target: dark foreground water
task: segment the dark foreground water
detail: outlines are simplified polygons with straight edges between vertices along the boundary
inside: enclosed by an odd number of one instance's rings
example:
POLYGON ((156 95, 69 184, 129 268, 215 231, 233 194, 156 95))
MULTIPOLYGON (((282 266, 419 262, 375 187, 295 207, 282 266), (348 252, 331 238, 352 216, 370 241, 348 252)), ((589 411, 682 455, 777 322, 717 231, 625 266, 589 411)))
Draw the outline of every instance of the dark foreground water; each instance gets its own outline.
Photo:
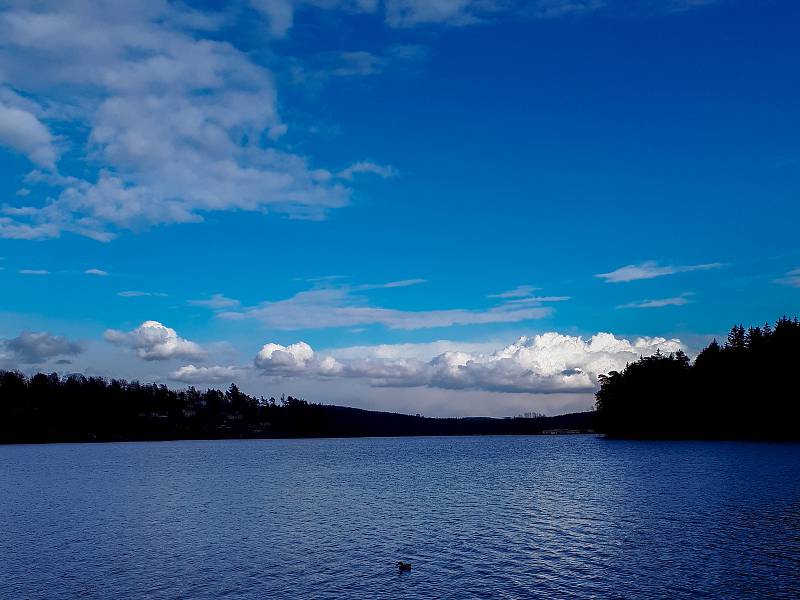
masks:
POLYGON ((146 599, 269 598, 455 598, 800 598, 800 444, 619 442, 586 436, 324 440, 183 442, 0 447, 0 597, 9 599, 124 598, 146 599), (401 558, 414 564, 411 573, 398 573, 393 564, 401 558))

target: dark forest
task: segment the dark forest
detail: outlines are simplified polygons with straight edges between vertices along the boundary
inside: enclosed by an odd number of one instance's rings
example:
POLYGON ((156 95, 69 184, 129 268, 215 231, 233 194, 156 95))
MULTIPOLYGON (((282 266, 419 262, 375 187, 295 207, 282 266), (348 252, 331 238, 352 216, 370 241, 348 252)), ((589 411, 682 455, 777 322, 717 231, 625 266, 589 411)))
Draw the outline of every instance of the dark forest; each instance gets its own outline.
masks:
POLYGON ((0 443, 74 442, 195 439, 386 436, 433 435, 536 434, 551 430, 587 431, 592 425, 592 412, 550 417, 539 415, 503 419, 491 418, 431 418, 312 403, 291 396, 279 398, 258 398, 242 393, 234 383, 225 392, 215 389, 199 391, 192 387, 177 392, 162 385, 146 384, 78 375, 37 374, 31 377, 15 371, 0 371, 0 443))
POLYGON ((622 372, 614 371, 600 377, 601 388, 596 395, 597 429, 611 436, 641 438, 781 439, 799 439, 798 421, 800 414, 800 387, 795 379, 800 365, 800 322, 782 316, 775 324, 745 329, 742 325, 733 326, 723 345, 714 340, 691 363, 689 357, 681 351, 668 355, 657 353, 628 365, 622 372))

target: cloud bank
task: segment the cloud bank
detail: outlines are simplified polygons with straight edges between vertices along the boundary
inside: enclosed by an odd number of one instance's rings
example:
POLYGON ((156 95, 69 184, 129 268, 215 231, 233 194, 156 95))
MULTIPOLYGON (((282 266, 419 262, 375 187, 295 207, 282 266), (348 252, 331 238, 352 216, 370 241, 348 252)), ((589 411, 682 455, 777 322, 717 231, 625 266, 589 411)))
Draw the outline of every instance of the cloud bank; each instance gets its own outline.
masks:
MULTIPOLYGON (((628 363, 657 351, 674 352, 683 347, 678 339, 641 337, 631 341, 606 333, 599 333, 587 339, 550 332, 530 337, 523 337, 502 349, 488 353, 448 350, 427 359, 412 355, 408 344, 395 353, 391 346, 363 347, 357 350, 343 349, 319 355, 304 341, 285 347, 274 343, 266 344, 258 354, 253 364, 265 375, 287 377, 349 378, 363 379, 377 387, 412 387, 423 386, 443 389, 517 393, 581 393, 596 390, 598 375, 621 369, 628 363)), ((456 346, 454 342, 437 342, 456 346)))

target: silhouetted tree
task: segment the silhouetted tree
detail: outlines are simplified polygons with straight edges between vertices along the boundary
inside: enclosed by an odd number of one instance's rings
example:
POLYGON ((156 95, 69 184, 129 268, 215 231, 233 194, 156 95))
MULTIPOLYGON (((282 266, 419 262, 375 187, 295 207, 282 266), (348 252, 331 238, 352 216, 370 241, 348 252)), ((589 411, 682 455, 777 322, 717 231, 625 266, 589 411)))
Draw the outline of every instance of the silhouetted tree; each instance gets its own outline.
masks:
POLYGON ((509 419, 438 419, 309 403, 304 399, 283 395, 279 404, 272 396, 268 401, 246 395, 234 383, 224 392, 214 389, 199 391, 193 387, 178 391, 170 390, 166 386, 72 374, 62 377, 38 373, 30 377, 15 371, 0 371, 0 443, 113 441, 128 440, 339 436, 505 434, 530 434, 553 428, 586 429, 592 427, 593 413, 578 413, 571 415, 509 419))
POLYGON ((627 366, 622 373, 613 372, 600 378, 601 387, 595 396, 599 429, 611 435, 631 437, 702 437, 725 438, 800 438, 800 389, 791 375, 800 355, 800 322, 781 316, 773 328, 769 326, 745 328, 739 324, 732 328, 723 348, 714 340, 699 354, 692 365, 682 351, 666 357, 659 352, 627 366))

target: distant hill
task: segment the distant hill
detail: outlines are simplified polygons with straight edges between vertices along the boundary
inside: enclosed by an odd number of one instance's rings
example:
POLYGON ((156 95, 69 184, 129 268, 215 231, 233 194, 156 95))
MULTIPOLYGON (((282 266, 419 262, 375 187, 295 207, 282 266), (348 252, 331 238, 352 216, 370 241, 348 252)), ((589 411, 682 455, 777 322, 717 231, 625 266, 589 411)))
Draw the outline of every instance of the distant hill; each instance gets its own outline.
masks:
POLYGON ((279 400, 253 397, 242 393, 234 383, 224 392, 214 389, 201 392, 191 387, 186 390, 170 390, 166 386, 75 375, 39 374, 29 377, 14 371, 0 371, 0 443, 30 443, 194 439, 459 435, 505 435, 580 432, 592 430, 594 412, 576 413, 552 417, 512 418, 433 418, 312 403, 289 396, 279 400))

